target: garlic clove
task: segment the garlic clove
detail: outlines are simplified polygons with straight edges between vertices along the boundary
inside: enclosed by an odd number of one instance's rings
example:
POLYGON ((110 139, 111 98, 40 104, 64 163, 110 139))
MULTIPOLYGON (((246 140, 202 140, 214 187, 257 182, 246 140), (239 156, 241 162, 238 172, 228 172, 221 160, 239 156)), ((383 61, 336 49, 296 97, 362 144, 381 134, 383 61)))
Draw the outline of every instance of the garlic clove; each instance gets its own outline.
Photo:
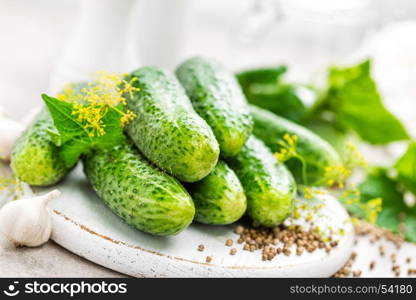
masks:
POLYGON ((37 247, 48 241, 52 232, 52 224, 51 219, 46 207, 49 201, 58 197, 59 197, 60 193, 57 189, 44 195, 26 199, 15 200, 6 204, 0 211, 0 232, 12 243, 17 246, 37 247))
POLYGON ((25 128, 26 127, 22 124, 9 118, 0 116, 0 160, 9 161, 11 153, 12 148, 17 138, 21 135, 25 128))

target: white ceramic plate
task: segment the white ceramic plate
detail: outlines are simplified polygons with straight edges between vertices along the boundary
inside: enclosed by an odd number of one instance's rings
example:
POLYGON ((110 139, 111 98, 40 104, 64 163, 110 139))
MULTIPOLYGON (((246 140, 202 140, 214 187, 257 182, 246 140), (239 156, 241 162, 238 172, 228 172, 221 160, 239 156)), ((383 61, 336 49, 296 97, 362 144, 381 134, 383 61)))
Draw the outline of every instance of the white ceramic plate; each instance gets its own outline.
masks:
POLYGON ((320 196, 318 202, 324 205, 316 214, 313 209, 302 211, 301 216, 296 222, 305 223, 305 217, 309 211, 313 215, 315 224, 319 225, 322 230, 329 227, 336 231, 342 228, 345 234, 338 236, 339 245, 328 254, 321 250, 299 256, 294 255, 288 256, 280 255, 271 261, 261 261, 261 251, 250 252, 242 250, 242 246, 236 243, 232 246, 239 250, 234 257, 229 254, 230 248, 225 246, 225 242, 228 238, 237 239, 232 226, 209 226, 194 224, 176 237, 156 237, 136 230, 124 223, 105 206, 90 188, 83 174, 80 165, 57 188, 61 190, 63 196, 51 202, 54 229, 52 239, 65 248, 91 261, 114 270, 136 277, 281 277, 285 276, 294 277, 327 277, 336 272, 350 257, 354 238, 353 227, 346 212, 336 199, 329 196, 320 196), (203 244, 206 249, 202 252, 196 251, 199 244, 203 244), (206 256, 211 256, 214 260, 209 264, 205 263, 206 256))

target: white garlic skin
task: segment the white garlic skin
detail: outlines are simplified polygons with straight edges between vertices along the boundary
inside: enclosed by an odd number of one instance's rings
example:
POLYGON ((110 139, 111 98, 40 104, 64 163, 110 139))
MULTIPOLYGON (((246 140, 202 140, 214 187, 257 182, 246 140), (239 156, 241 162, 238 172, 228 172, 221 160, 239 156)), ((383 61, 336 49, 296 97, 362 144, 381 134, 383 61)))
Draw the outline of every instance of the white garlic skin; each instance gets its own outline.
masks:
POLYGON ((11 151, 14 144, 17 139, 22 133, 26 127, 24 125, 7 117, 2 117, 0 114, 0 159, 2 160, 9 161, 10 159, 11 151))
POLYGON ((47 194, 40 196, 31 198, 12 201, 6 204, 0 211, 0 231, 10 242, 16 246, 38 247, 48 241, 52 232, 52 224, 51 219, 46 207, 49 201, 59 196, 61 194, 57 189, 47 194))

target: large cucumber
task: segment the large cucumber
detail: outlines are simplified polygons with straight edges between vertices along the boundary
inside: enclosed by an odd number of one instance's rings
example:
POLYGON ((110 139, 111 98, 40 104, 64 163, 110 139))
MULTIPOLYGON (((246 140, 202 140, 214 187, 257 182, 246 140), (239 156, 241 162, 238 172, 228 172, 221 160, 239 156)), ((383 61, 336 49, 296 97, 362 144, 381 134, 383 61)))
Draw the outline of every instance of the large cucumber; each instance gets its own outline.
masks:
MULTIPOLYGON (((251 105, 250 108, 254 123, 254 134, 260 139, 274 152, 278 152, 281 148, 280 142, 285 134, 295 135, 298 137, 297 146, 297 151, 304 159, 306 163, 306 172, 308 184, 313 184, 322 179, 325 174, 325 168, 329 166, 337 166, 341 165, 341 160, 338 154, 330 144, 311 131, 303 127, 274 114, 273 113, 251 105)), ((298 159, 292 158, 286 163, 289 168, 297 179, 301 181, 302 175, 302 165, 298 159)))
POLYGON ((45 107, 38 115, 33 122, 16 142, 13 148, 11 158, 11 167, 18 178, 27 183, 34 186, 46 186, 54 184, 62 180, 69 171, 65 166, 59 155, 59 150, 53 140, 53 136, 58 134, 56 128, 54 127, 52 118, 45 107))
POLYGON ((242 217, 246 210, 247 204, 246 197, 242 186, 234 171, 230 169, 228 165, 223 161, 219 161, 213 171, 206 177, 200 181, 186 185, 195 203, 196 211, 195 220, 202 223, 220 225, 233 223, 242 217))
POLYGON ((138 229, 152 234, 165 236, 177 234, 186 228, 192 221, 195 211, 194 205, 190 196, 185 189, 177 180, 153 166, 130 144, 124 144, 108 150, 97 152, 83 159, 85 173, 93 188, 108 207, 128 224, 138 229))
POLYGON ((246 99, 234 75, 229 72, 216 62, 199 57, 194 57, 187 60, 179 66, 176 72, 178 78, 184 87, 197 113, 204 118, 211 127, 219 143, 222 156, 227 157, 236 155, 249 137, 253 126, 246 99))
POLYGON ((133 80, 134 86, 140 89, 132 95, 126 94, 128 108, 134 112, 138 117, 127 125, 127 132, 140 151, 152 162, 184 182, 192 182, 200 180, 209 174, 216 165, 219 154, 219 146, 211 129, 208 125, 194 110, 190 101, 183 88, 173 74, 155 67, 143 67, 131 73, 126 80, 133 80))
POLYGON ((270 227, 278 225, 290 214, 292 203, 296 190, 296 186, 293 177, 284 164, 279 163, 275 157, 265 145, 252 135, 248 140, 241 150, 239 154, 228 160, 230 166, 235 171, 241 182, 245 191, 247 198, 247 211, 249 216, 253 219, 256 224, 270 227))

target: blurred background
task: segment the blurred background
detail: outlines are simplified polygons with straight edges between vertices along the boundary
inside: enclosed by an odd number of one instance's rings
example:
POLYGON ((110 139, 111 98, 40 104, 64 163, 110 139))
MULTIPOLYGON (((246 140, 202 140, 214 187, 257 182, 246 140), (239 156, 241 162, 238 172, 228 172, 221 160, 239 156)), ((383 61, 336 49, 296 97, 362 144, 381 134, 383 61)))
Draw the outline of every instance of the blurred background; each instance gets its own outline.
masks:
POLYGON ((217 58, 230 68, 236 70, 254 66, 287 64, 289 68, 289 78, 303 82, 317 81, 329 64, 342 64, 370 56, 374 58, 373 70, 388 107, 407 123, 416 121, 412 113, 416 91, 415 73, 416 55, 416 3, 411 0, 355 0, 343 1, 321 0, 310 1, 306 0, 136 0, 59 0, 0 0, 0 103, 12 117, 22 118, 32 107, 40 105, 40 92, 57 92, 67 80, 81 79, 97 69, 126 72, 141 65, 155 64, 168 68, 174 68, 183 58, 198 54, 217 58))

